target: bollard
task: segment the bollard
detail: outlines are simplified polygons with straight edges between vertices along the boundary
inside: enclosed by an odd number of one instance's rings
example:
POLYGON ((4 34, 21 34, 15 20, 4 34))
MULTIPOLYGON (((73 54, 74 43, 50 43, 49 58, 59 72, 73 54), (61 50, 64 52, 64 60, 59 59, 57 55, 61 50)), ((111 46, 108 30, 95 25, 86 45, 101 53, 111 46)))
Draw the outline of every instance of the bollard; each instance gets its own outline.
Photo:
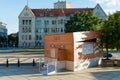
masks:
POLYGON ((20 62, 18 57, 18 67, 20 67, 20 62))
POLYGON ((6 63, 6 67, 8 67, 9 66, 9 62, 7 58, 6 63))
POLYGON ((35 60, 33 58, 33 68, 35 65, 35 60))

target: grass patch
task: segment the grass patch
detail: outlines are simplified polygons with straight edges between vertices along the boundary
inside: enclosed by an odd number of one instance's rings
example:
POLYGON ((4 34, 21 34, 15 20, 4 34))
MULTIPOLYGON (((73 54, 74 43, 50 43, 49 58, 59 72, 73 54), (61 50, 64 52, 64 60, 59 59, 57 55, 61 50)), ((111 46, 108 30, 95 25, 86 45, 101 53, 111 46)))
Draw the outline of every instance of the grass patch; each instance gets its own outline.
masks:
POLYGON ((13 50, 12 52, 44 52, 44 49, 15 49, 17 50, 13 50))
MULTIPOLYGON (((108 49, 108 51, 118 51, 115 49, 108 49)), ((106 48, 103 48, 103 51, 106 51, 106 48)))

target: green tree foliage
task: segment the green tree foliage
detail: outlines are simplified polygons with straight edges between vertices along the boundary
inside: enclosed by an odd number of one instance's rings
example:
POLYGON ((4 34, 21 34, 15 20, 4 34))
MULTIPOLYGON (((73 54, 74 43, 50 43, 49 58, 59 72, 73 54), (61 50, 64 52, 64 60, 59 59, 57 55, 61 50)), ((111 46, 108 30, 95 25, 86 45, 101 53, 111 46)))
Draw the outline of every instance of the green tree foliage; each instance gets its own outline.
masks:
POLYGON ((120 49, 120 30, 119 32, 120 28, 120 12, 118 11, 113 14, 111 14, 109 15, 107 20, 106 21, 105 20, 102 28, 103 32, 103 42, 106 43, 107 42, 108 43, 108 47, 111 48, 117 48, 117 50, 120 49))
POLYGON ((10 46, 11 44, 11 47, 16 46, 14 47, 18 47, 18 36, 16 36, 8 35, 8 42, 10 46))
POLYGON ((85 11, 81 12, 77 12, 72 16, 70 17, 70 21, 69 19, 65 25, 65 32, 72 32, 83 31, 96 30, 100 30, 101 25, 102 21, 102 20, 98 18, 98 17, 94 15, 93 11, 85 11))
POLYGON ((7 40, 8 39, 4 36, 0 36, 0 42, 6 42, 7 40))
POLYGON ((1 36, 0 34, 0 47, 4 47, 7 46, 7 37, 5 36, 1 36))

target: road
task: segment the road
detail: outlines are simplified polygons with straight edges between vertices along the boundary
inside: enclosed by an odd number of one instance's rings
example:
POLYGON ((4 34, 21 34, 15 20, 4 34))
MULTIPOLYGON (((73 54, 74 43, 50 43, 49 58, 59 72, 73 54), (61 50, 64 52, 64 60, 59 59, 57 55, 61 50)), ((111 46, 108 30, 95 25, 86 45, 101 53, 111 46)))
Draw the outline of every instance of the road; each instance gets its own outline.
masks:
POLYGON ((22 58, 26 57, 24 58, 29 57, 44 57, 44 54, 40 52, 14 52, 14 50, 18 49, 16 48, 2 48, 4 49, 0 49, 0 58, 22 58))

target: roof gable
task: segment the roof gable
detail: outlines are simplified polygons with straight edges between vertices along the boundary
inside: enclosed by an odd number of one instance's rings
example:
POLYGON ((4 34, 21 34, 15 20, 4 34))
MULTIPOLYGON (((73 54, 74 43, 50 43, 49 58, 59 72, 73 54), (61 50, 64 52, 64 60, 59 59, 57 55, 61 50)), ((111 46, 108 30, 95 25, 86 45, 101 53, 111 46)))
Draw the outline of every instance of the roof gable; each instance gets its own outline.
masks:
POLYGON ((94 9, 94 14, 104 20, 108 17, 107 16, 106 14, 99 4, 97 4, 94 9))
POLYGON ((19 17, 34 17, 34 14, 28 6, 26 5, 20 14, 19 17))

